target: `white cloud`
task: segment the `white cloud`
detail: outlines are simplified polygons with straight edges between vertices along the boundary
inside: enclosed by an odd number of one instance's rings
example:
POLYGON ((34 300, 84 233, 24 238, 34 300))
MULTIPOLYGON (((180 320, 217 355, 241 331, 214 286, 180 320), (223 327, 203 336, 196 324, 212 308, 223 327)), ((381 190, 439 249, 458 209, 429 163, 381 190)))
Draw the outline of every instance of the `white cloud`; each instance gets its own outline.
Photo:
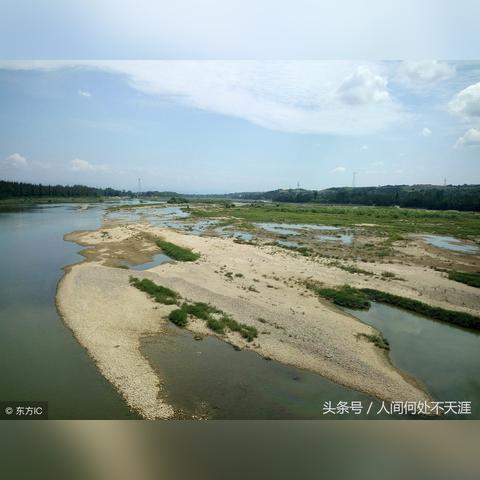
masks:
POLYGON ((466 118, 480 117, 480 82, 467 87, 455 95, 449 103, 448 107, 451 112, 466 118))
POLYGON ((466 131, 464 135, 458 139, 455 145, 457 148, 467 146, 480 146, 480 129, 475 128, 471 128, 466 131))
POLYGON ((78 95, 89 98, 90 97, 92 97, 92 95, 89 91, 79 90, 77 91, 78 95))
POLYGON ((99 69, 124 76, 131 87, 144 94, 160 97, 164 101, 174 102, 186 106, 245 120, 261 127, 288 132, 315 134, 361 135, 374 133, 388 128, 409 118, 409 114, 388 95, 386 77, 374 72, 384 69, 383 64, 340 61, 104 61, 74 61, 70 62, 54 61, 8 61, 0 63, 0 68, 49 70, 67 68, 99 69))
POLYGON ((18 153, 13 153, 5 158, 3 163, 5 167, 16 168, 24 168, 28 166, 28 163, 25 157, 18 153))
POLYGON ((338 166, 331 170, 332 173, 342 173, 346 171, 346 168, 342 166, 338 166))
POLYGON ((368 146, 366 145, 362 145, 361 149, 363 150, 367 150, 368 148, 368 146))
POLYGON ((425 137, 429 137, 432 133, 432 132, 428 127, 424 127, 421 131, 421 135, 425 137))
POLYGON ((341 100, 350 105, 362 105, 372 103, 377 103, 386 101, 390 99, 387 89, 387 79, 374 73, 367 66, 358 66, 354 72, 346 78, 342 82, 337 90, 337 93, 341 100))
POLYGON ((82 159, 76 158, 70 161, 71 170, 75 172, 99 172, 104 171, 102 172, 108 171, 108 167, 101 165, 94 164, 82 159))
POLYGON ((382 161, 376 161, 378 162, 374 162, 373 161, 372 166, 377 167, 379 167, 384 166, 384 162, 382 161))
POLYGON ((426 61, 409 62, 405 62, 401 65, 399 75, 400 81, 408 86, 413 87, 425 86, 439 81, 448 79, 454 76, 456 72, 455 67, 443 62, 439 62, 436 60, 424 60, 426 61))

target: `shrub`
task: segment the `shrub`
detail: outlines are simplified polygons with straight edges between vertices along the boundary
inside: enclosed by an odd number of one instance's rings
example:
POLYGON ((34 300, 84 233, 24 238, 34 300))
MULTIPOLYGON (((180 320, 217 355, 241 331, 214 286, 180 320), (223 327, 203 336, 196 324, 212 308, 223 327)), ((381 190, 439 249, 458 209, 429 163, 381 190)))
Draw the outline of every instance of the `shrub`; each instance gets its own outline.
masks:
POLYGON ((435 319, 458 325, 464 327, 480 330, 480 317, 475 316, 464 312, 449 310, 429 305, 417 300, 407 298, 372 289, 365 288, 360 290, 369 297, 370 300, 395 306, 401 308, 435 319))
POLYGON ((384 278, 394 278, 395 276, 395 274, 391 272, 387 271, 385 271, 381 273, 381 276, 384 278))
POLYGON ((450 271, 448 274, 448 278, 455 281, 460 282, 480 289, 480 272, 473 272, 475 273, 470 272, 470 273, 466 272, 450 271))
POLYGON ((152 281, 148 279, 143 279, 141 280, 136 277, 130 276, 129 280, 131 285, 142 291, 146 293, 153 298, 156 302, 168 305, 176 304, 179 297, 177 293, 172 290, 162 286, 156 284, 152 281))
POLYGON ((183 308, 173 310, 168 317, 171 322, 180 327, 184 327, 188 322, 187 313, 185 309, 183 308))
POLYGON ((225 330, 225 324, 219 320, 218 320, 214 318, 209 318, 207 321, 207 327, 213 331, 220 334, 224 334, 225 330))
POLYGON ((173 196, 166 202, 169 204, 182 204, 189 203, 189 200, 186 198, 177 196, 173 196))
POLYGON ((156 243, 162 250, 168 256, 175 260, 188 262, 189 261, 195 261, 200 258, 200 254, 194 252, 188 248, 184 248, 169 242, 161 240, 157 240, 156 243))
POLYGON ((335 288, 325 288, 315 282, 305 282, 307 287, 318 295, 330 301, 339 306, 355 309, 368 309, 370 306, 370 302, 368 296, 361 291, 347 285, 335 288))
POLYGON ((372 334, 358 333, 355 335, 359 338, 364 338, 369 341, 373 343, 378 347, 385 350, 390 350, 390 346, 388 341, 380 334, 372 334))

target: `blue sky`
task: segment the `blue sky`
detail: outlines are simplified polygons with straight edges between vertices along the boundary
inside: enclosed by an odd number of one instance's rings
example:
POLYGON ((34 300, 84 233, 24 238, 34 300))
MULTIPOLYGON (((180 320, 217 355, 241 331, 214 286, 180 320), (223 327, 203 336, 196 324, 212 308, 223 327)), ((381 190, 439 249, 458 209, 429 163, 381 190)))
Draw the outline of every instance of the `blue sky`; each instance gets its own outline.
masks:
POLYGON ((480 183, 480 62, 429 61, 201 61, 4 61, 0 63, 0 178, 47 183, 76 183, 134 189, 140 176, 144 189, 175 190, 181 192, 219 193, 233 191, 262 190, 300 185, 307 188, 351 185, 354 171, 357 185, 429 183, 442 184, 445 176, 448 183, 480 183))

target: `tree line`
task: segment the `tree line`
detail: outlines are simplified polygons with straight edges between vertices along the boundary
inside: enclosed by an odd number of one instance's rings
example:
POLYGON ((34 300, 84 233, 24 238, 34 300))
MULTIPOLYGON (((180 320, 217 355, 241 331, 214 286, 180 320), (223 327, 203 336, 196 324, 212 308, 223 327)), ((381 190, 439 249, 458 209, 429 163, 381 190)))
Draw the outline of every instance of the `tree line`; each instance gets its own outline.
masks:
POLYGON ((327 204, 347 204, 373 206, 396 206, 408 208, 420 208, 438 210, 480 211, 480 185, 449 185, 445 186, 423 185, 397 185, 393 186, 365 187, 343 187, 320 190, 290 189, 282 189, 266 192, 246 192, 229 195, 232 198, 239 198, 253 200, 267 200, 278 202, 304 203, 309 202, 327 204))
POLYGON ((118 190, 110 188, 103 189, 81 185, 64 186, 60 185, 50 185, 34 184, 22 182, 6 181, 0 180, 0 198, 31 197, 98 197, 127 196, 132 195, 132 191, 118 190))

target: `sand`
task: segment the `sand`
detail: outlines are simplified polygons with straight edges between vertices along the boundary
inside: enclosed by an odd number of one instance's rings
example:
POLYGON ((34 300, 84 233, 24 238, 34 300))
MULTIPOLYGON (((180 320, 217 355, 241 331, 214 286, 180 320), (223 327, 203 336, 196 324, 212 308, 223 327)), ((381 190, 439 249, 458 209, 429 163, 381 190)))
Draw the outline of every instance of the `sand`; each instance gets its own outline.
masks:
MULTIPOLYGON (((103 375, 116 387, 132 408, 148 419, 172 417, 175 413, 162 387, 162 380, 139 351, 141 339, 147 335, 161 334, 171 307, 156 304, 143 293, 129 285, 128 276, 147 278, 175 290, 188 300, 208 302, 230 314, 238 321, 255 326, 259 332, 258 338, 249 343, 233 332, 221 338, 241 348, 253 350, 264 356, 293 366, 310 370, 338 383, 384 400, 419 401, 431 399, 425 389, 392 365, 384 351, 356 335, 376 333, 374 329, 312 295, 301 283, 310 278, 331 285, 349 284, 358 287, 369 287, 420 300, 436 306, 476 313, 480 307, 478 294, 474 288, 447 279, 444 274, 418 265, 357 263, 358 267, 379 274, 387 270, 397 277, 383 281, 380 276, 353 274, 330 265, 324 260, 314 260, 277 247, 239 244, 228 238, 198 237, 139 223, 125 226, 115 226, 91 232, 75 232, 65 238, 93 247, 85 253, 87 261, 69 268, 58 287, 57 300, 60 313, 79 341, 94 359, 103 375), (108 267, 119 257, 132 261, 148 261, 157 250, 153 241, 154 235, 201 253, 201 258, 195 262, 175 262, 164 264, 147 271, 136 272, 108 267), (232 271, 232 278, 225 276, 232 271)), ((212 334, 201 321, 191 321, 188 328, 203 334, 212 334)))

